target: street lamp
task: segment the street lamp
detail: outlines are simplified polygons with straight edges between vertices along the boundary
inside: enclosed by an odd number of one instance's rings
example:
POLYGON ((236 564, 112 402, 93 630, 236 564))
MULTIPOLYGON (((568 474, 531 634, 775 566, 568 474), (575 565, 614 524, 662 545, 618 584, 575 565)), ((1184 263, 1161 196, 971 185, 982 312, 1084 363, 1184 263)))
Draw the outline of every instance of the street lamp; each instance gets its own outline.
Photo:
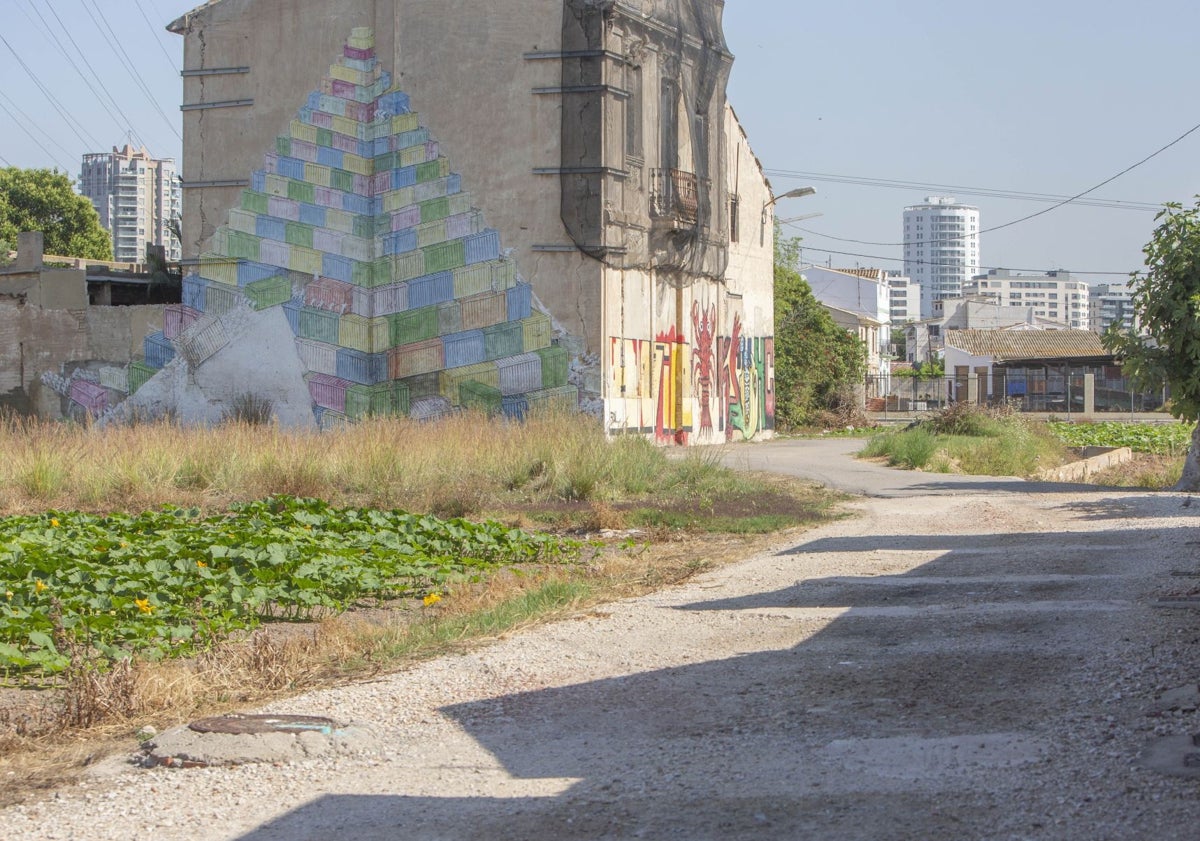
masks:
POLYGON ((763 245, 765 241, 765 229, 768 212, 768 208, 772 207, 778 201, 789 198, 797 198, 809 196, 816 193, 815 187, 810 186, 795 188, 785 193, 771 199, 763 205, 761 216, 760 231, 760 245, 763 245))

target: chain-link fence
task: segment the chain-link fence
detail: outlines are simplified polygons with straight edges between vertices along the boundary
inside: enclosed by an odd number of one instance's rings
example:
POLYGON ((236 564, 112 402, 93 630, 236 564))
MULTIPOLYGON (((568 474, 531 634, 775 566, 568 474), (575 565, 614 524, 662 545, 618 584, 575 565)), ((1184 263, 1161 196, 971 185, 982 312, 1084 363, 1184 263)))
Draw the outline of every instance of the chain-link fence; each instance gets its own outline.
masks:
POLYGON ((955 402, 970 402, 985 405, 996 405, 1006 402, 1022 411, 1060 414, 1085 413, 1092 414, 1141 413, 1162 411, 1168 395, 1165 388, 1145 391, 1134 389, 1127 378, 1100 371, 1079 371, 1011 371, 995 370, 990 374, 975 374, 929 378, 903 377, 869 377, 866 384, 867 410, 874 412, 914 413, 937 410, 955 402))

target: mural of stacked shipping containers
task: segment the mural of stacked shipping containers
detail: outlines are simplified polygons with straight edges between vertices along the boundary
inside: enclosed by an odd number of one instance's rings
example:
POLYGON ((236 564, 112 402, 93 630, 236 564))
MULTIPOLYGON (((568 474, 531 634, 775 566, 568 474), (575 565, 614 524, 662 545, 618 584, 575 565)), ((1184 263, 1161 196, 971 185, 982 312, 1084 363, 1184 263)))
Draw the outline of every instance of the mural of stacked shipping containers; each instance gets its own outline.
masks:
POLYGON ((375 58, 372 30, 356 28, 319 91, 313 92, 241 197, 241 205, 214 234, 211 251, 201 257, 200 270, 184 279, 183 305, 169 319, 174 330, 146 340, 146 366, 161 368, 176 350, 197 366, 222 347, 221 317, 236 307, 282 307, 292 329, 318 423, 324 427, 370 415, 405 414, 428 419, 465 406, 519 418, 538 404, 578 405, 578 390, 567 384, 568 358, 565 349, 552 344, 550 317, 533 309, 530 286, 520 281, 514 262, 501 254, 498 232, 487 228, 435 140, 375 58))

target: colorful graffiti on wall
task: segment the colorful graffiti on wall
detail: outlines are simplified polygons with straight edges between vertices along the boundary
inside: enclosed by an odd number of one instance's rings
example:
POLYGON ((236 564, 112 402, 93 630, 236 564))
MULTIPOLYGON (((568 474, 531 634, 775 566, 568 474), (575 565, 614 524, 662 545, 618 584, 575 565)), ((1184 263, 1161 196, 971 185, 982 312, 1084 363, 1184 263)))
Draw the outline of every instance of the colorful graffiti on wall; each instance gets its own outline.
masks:
POLYGON ((183 305, 168 314, 166 329, 146 339, 143 378, 182 355, 191 369, 202 365, 229 342, 221 322, 235 308, 282 309, 292 331, 317 422, 324 427, 369 415, 398 414, 432 417, 464 406, 517 416, 542 403, 578 403, 578 390, 568 384, 567 350, 553 343, 550 316, 534 309, 531 290, 501 250, 499 232, 488 228, 432 134, 376 59, 372 29, 356 28, 318 90, 312 92, 251 182, 214 236, 197 272, 184 279, 183 305))
POLYGON ((622 401, 625 409, 624 429, 653 435, 661 443, 687 444, 696 433, 701 441, 749 439, 774 428, 775 401, 774 386, 774 338, 744 336, 740 316, 734 315, 729 335, 716 335, 716 306, 701 307, 698 303, 692 309, 693 346, 673 327, 657 335, 655 342, 610 336, 610 398, 622 401), (694 413, 699 416, 699 428, 694 428, 694 413))

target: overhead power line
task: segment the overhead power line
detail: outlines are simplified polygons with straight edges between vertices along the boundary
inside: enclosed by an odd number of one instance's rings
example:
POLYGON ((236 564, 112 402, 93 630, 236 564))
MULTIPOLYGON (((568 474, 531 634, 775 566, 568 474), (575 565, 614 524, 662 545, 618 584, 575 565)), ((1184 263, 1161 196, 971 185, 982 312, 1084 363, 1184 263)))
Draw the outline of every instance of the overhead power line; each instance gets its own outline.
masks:
POLYGON ((99 142, 91 136, 78 120, 73 119, 54 95, 42 82, 38 76, 33 72, 3 35, 0 33, 0 41, 9 51, 66 124, 85 146, 96 146, 99 142))
MULTIPOLYGON (((32 134, 28 127, 30 123, 26 120, 20 120, 13 113, 3 102, 0 102, 0 109, 10 117, 13 125, 18 125, 37 146, 42 146, 42 142, 32 134)), ((50 155, 57 165, 62 165, 62 161, 56 155, 50 155)), ((70 173, 72 168, 64 166, 64 171, 70 173)))
POLYGON ((0 98, 6 101, 13 111, 17 112, 24 120, 19 124, 26 129, 31 126, 39 131, 45 137, 43 141, 34 140, 39 146, 46 145, 54 146, 69 158, 74 158, 73 154, 55 139, 53 135, 40 126, 40 124, 20 108, 12 98, 7 95, 0 87, 0 98))
POLYGON ((91 18, 98 28, 102 26, 110 35, 112 44, 117 48, 117 56, 135 83, 178 139, 182 140, 182 136, 170 119, 162 109, 122 45, 116 34, 99 8, 95 4, 95 0, 82 0, 83 8, 91 18), (95 13, 91 10, 95 7, 95 13))
POLYGON ((154 39, 160 50, 175 71, 179 72, 181 68, 165 47, 161 39, 161 31, 162 27, 156 28, 151 21, 142 4, 141 0, 134 0, 143 19, 152 33, 154 39))
MULTIPOLYGON (((1076 202, 1083 197, 1112 182, 1169 149, 1200 129, 1200 124, 1196 124, 1179 136, 1138 161, 1095 185, 1073 196, 1063 198, 1049 207, 1004 223, 969 233, 944 237, 929 242, 942 243, 969 239, 987 233, 1011 227, 1031 220, 1051 212, 1067 204, 1076 202)), ((841 238, 840 241, 877 246, 906 246, 906 242, 872 242, 845 238, 841 238)))
MULTIPOLYGON (((879 178, 788 170, 765 169, 767 176, 798 180, 848 184, 857 186, 878 187, 930 193, 969 195, 1033 202, 1054 203, 1071 197, 1067 196, 1034 192, 1006 190, 992 188, 942 184, 879 178)), ((1083 206, 1150 212, 1161 210, 1161 204, 1113 199, 1085 198, 1073 203, 1083 206)))

